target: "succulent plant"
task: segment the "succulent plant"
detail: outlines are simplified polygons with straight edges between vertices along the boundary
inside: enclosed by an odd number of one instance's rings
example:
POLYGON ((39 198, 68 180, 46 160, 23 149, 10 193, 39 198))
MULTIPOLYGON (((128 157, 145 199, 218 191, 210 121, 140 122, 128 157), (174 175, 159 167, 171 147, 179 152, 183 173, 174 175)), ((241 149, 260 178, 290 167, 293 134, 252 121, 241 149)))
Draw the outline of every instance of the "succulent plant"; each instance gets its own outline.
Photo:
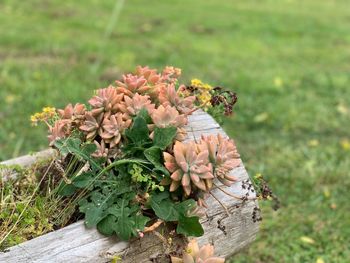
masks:
POLYGON ((139 66, 137 66, 136 71, 136 75, 137 75, 146 79, 149 85, 154 85, 159 82, 160 78, 160 74, 158 74, 156 69, 151 69, 147 66, 143 67, 139 66))
POLYGON ((181 88, 180 90, 179 88, 180 92, 177 92, 174 84, 168 84, 170 85, 163 86, 159 91, 159 100, 162 105, 167 106, 174 106, 179 112, 184 114, 188 114, 193 111, 194 105, 196 98, 195 96, 181 97, 180 98, 179 93, 181 93, 181 88))
POLYGON ((171 66, 167 66, 163 69, 162 73, 162 77, 161 75, 162 80, 167 82, 170 83, 175 83, 177 80, 181 75, 181 70, 182 69, 171 66))
MULTIPOLYGON (((164 128, 172 126, 177 128, 177 134, 176 139, 180 141, 184 140, 186 137, 186 132, 184 128, 183 128, 187 123, 188 121, 186 116, 182 114, 179 114, 178 110, 174 107, 169 106, 171 105, 166 106, 160 105, 159 107, 152 112, 151 117, 154 124, 155 125, 150 125, 151 132, 154 128, 154 126, 161 128, 164 128)), ((153 135, 153 133, 151 133, 151 138, 153 135)))
POLYGON ((70 122, 66 120, 57 120, 54 124, 54 125, 49 127, 49 136, 48 134, 49 145, 52 146, 56 140, 64 138, 68 136, 70 131, 70 122))
POLYGON ((126 116, 121 113, 117 113, 117 114, 111 116, 104 119, 103 122, 102 126, 102 130, 99 134, 103 140, 107 143, 109 143, 109 147, 112 148, 119 144, 121 140, 123 131, 129 127, 132 121, 132 120, 127 118, 126 116))
POLYGON ((107 112, 111 112, 112 114, 116 113, 119 109, 120 104, 123 99, 123 94, 119 94, 116 88, 112 86, 102 89, 100 89, 96 91, 96 95, 88 101, 91 106, 93 107, 93 111, 92 112, 95 116, 104 111, 107 112))
POLYGON ((136 93, 143 94, 147 93, 148 90, 149 92, 150 87, 145 84, 147 84, 147 80, 142 76, 135 75, 131 74, 125 74, 127 75, 123 75, 123 79, 120 81, 116 81, 118 94, 119 93, 124 94, 130 97, 131 97, 136 93))
POLYGON ((104 141, 102 139, 101 143, 100 143, 95 140, 94 143, 96 145, 97 149, 92 155, 93 157, 100 158, 107 158, 108 156, 108 148, 106 148, 106 145, 104 141))
POLYGON ((232 169, 240 165, 241 162, 235 145, 233 140, 224 137, 217 133, 217 136, 213 135, 207 136, 202 136, 200 143, 200 147, 203 151, 207 150, 209 153, 209 160, 213 168, 213 172, 214 176, 218 178, 224 185, 230 186, 237 179, 229 174, 232 169))
POLYGON ((149 96, 147 95, 140 95, 137 93, 131 98, 125 95, 124 98, 124 102, 121 106, 121 111, 130 115, 133 116, 137 115, 140 111, 140 110, 144 108, 149 112, 147 113, 151 114, 155 108, 155 104, 152 104, 152 103, 149 96))
POLYGON ((78 103, 73 106, 72 104, 68 104, 64 109, 59 109, 57 110, 61 118, 66 120, 70 120, 73 124, 78 125, 80 125, 85 118, 85 116, 86 108, 84 104, 78 103))
POLYGON ((182 258, 176 257, 171 257, 171 262, 174 263, 224 263, 226 259, 218 257, 214 257, 214 248, 213 246, 209 244, 205 245, 200 248, 199 247, 197 242, 195 239, 191 239, 187 247, 183 252, 182 258))
POLYGON ((85 120, 81 126, 78 128, 81 130, 84 132, 85 132, 87 140, 90 140, 94 138, 98 133, 101 129, 101 122, 103 118, 103 116, 104 115, 100 114, 96 116, 93 115, 93 112, 86 112, 85 115, 85 120))
POLYGON ((208 191, 211 186, 210 182, 214 177, 212 173, 212 168, 208 161, 208 150, 201 150, 194 142, 190 142, 186 144, 181 142, 177 141, 174 146, 174 155, 164 152, 163 154, 165 162, 165 166, 171 174, 172 181, 170 187, 170 191, 173 192, 181 185, 186 195, 190 195, 192 190, 194 186, 204 191, 208 191))

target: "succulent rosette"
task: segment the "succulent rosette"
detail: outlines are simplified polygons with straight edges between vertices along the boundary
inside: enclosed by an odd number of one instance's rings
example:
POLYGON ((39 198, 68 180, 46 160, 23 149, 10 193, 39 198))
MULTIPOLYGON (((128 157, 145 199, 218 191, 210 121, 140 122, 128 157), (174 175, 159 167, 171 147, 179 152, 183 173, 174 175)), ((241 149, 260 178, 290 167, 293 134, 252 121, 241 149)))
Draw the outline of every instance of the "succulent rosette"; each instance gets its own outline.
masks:
POLYGON ((109 86, 109 87, 102 89, 100 89, 96 91, 96 95, 88 101, 91 106, 94 107, 92 111, 93 115, 98 115, 99 113, 106 112, 111 112, 112 114, 118 112, 120 103, 123 99, 123 94, 118 93, 117 89, 113 86, 109 86))
POLYGON ((137 115, 141 110, 141 109, 145 108, 149 114, 152 114, 155 108, 155 104, 152 103, 149 96, 147 95, 141 95, 137 93, 130 97, 125 95, 124 98, 124 103, 120 105, 120 107, 121 111, 130 115, 133 116, 137 115))
POLYGON ((237 179, 229 174, 231 170, 240 165, 240 156, 237 151, 236 147, 233 140, 226 138, 219 134, 216 135, 202 136, 199 146, 203 151, 207 150, 209 154, 209 161, 212 165, 213 171, 214 176, 219 179, 219 181, 228 186, 230 186, 237 179))
POLYGON ((107 117, 103 120, 102 127, 99 134, 101 137, 105 142, 105 143, 109 143, 110 148, 112 148, 119 144, 122 138, 122 134, 130 125, 132 121, 133 120, 129 119, 124 120, 126 116, 121 113, 117 113, 117 114, 107 117))
POLYGON ((224 263, 226 259, 218 257, 214 257, 214 246, 213 246, 209 244, 205 245, 200 248, 199 247, 197 242, 195 239, 191 239, 193 240, 190 240, 186 248, 183 252, 182 258, 176 257, 171 257, 171 262, 174 263, 224 263))
MULTIPOLYGON (((177 132, 176 139, 180 141, 183 141, 186 137, 186 131, 184 128, 188 121, 187 117, 184 115, 179 113, 179 112, 175 107, 171 107, 170 105, 166 106, 160 105, 159 107, 152 112, 151 116, 153 123, 152 125, 149 125, 150 130, 153 131, 154 127, 164 128, 169 127, 175 127, 177 128, 177 132)), ((151 137, 153 137, 153 133, 151 133, 151 137)))
POLYGON ((208 161, 208 150, 201 150, 194 142, 190 142, 185 144, 181 142, 177 141, 174 146, 174 156, 166 152, 163 153, 165 162, 165 166, 171 174, 172 181, 170 187, 170 192, 177 190, 181 185, 186 195, 189 196, 193 187, 198 188, 204 191, 208 191, 211 186, 210 180, 214 178, 212 171, 211 165, 208 161))
POLYGON ((162 105, 167 106, 174 106, 180 113, 184 114, 188 114, 192 112, 194 108, 194 103, 197 97, 193 96, 181 97, 179 92, 176 91, 175 86, 174 84, 170 84, 166 86, 165 86, 160 89, 159 96, 159 100, 162 105))

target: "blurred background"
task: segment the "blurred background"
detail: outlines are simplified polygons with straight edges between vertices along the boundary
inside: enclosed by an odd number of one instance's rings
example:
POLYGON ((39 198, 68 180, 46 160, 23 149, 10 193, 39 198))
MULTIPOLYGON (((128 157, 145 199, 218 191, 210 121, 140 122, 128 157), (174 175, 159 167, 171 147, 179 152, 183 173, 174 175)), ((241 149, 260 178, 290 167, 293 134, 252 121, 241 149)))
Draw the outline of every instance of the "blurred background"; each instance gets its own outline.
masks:
POLYGON ((263 216, 261 231, 256 242, 249 248, 233 258, 231 262, 350 262, 350 207, 349 203, 350 169, 350 2, 346 0, 202 0, 145 1, 139 0, 92 0, 78 1, 40 0, 0 0, 0 161, 48 147, 45 127, 30 127, 30 115, 45 106, 62 107, 70 102, 84 102, 96 88, 106 87, 125 72, 132 71, 137 64, 160 68, 170 64, 183 69, 183 83, 195 77, 211 84, 227 87, 237 92, 239 98, 234 117, 225 121, 224 128, 236 141, 243 160, 251 176, 261 172, 281 201, 281 210, 273 211, 268 204, 262 204, 263 216))

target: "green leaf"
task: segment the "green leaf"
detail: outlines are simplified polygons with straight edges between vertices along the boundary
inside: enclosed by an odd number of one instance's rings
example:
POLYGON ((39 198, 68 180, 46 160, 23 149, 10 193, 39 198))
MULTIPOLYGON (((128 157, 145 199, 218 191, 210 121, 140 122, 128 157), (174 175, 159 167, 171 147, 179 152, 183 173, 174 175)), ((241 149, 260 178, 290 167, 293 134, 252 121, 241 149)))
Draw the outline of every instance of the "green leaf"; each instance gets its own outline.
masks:
POLYGON ((58 189, 57 190, 59 195, 64 196, 69 196, 73 195, 78 188, 72 184, 68 184, 63 181, 62 181, 58 187, 58 189))
POLYGON ((56 146, 63 155, 70 153, 77 157, 78 159, 88 161, 94 170, 101 170, 102 168, 91 156, 92 153, 96 151, 97 147, 96 145, 91 143, 87 143, 82 146, 81 145, 81 140, 78 138, 71 137, 63 139, 62 139, 55 141, 54 145, 56 146))
POLYGON ((146 123, 148 124, 152 122, 152 120, 146 108, 143 108, 139 111, 138 115, 145 119, 146 123))
POLYGON ((90 196, 91 202, 88 201, 87 198, 80 200, 79 204, 79 208, 80 212, 85 213, 85 223, 87 227, 91 227, 97 225, 106 215, 106 211, 108 207, 109 204, 107 203, 109 196, 107 197, 100 193, 100 192, 94 191, 96 192, 92 192, 90 196))
POLYGON ((152 146, 144 151, 144 154, 147 160, 151 162, 154 166, 155 168, 154 170, 159 172, 167 176, 170 176, 169 171, 164 167, 163 163, 163 159, 162 154, 163 154, 162 150, 158 147, 156 146, 152 146))
POLYGON ((152 195, 150 200, 150 204, 156 215, 161 219, 162 219, 166 221, 176 221, 178 220, 179 214, 177 210, 176 209, 175 204, 169 197, 169 193, 167 192, 160 192, 162 193, 152 195))
POLYGON ((94 181, 95 181, 95 177, 93 173, 89 172, 85 172, 87 173, 83 173, 73 179, 72 182, 73 185, 78 188, 85 188, 89 186, 92 186, 94 181))
POLYGON ((108 213, 109 213, 116 217, 116 222, 111 226, 121 240, 129 240, 132 236, 136 236, 138 230, 142 230, 147 222, 148 218, 141 215, 136 214, 140 209, 138 206, 134 205, 130 207, 129 204, 131 199, 129 198, 131 195, 129 197, 125 198, 118 200, 117 204, 114 205, 108 209, 108 213))
POLYGON ((186 235, 187 236, 201 236, 204 232, 202 227, 199 221, 199 217, 194 216, 190 217, 187 216, 188 212, 195 208, 196 204, 195 200, 189 199, 183 202, 176 203, 169 198, 169 192, 163 192, 159 193, 156 193, 151 196, 150 204, 156 215, 160 218, 166 221, 178 221, 177 233, 186 235))
POLYGON ((111 236, 114 232, 113 228, 112 227, 116 222, 116 217, 113 215, 108 215, 97 224, 97 228, 100 233, 107 236, 111 236))
POLYGON ((203 235, 204 233, 202 226, 199 221, 199 217, 186 217, 182 215, 180 215, 176 231, 178 234, 182 234, 186 236, 193 236, 198 237, 203 235))
POLYGON ((145 118, 140 115, 142 114, 140 114, 135 117, 132 127, 128 129, 125 131, 125 135, 136 145, 141 145, 146 142, 150 140, 149 137, 149 130, 145 118))
POLYGON ((171 145, 175 137, 177 132, 177 128, 175 127, 160 128, 156 127, 154 131, 154 135, 153 140, 155 146, 157 146, 163 150, 170 145, 171 145))

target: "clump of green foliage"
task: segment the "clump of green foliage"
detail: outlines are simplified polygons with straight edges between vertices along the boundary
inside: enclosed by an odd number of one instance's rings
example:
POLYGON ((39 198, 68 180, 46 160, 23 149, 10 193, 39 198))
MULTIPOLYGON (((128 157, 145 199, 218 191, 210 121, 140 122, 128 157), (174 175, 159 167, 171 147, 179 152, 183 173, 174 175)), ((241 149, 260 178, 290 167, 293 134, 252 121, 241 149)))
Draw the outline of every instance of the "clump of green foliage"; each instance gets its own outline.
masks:
POLYGON ((49 185, 46 179, 46 187, 43 183, 42 170, 48 165, 43 163, 38 166, 25 169, 15 169, 12 167, 0 167, 2 181, 0 183, 0 251, 4 249, 46 233, 53 230, 55 224, 51 213, 56 209, 57 200, 48 192, 49 185), (15 170, 17 174, 15 178, 10 178, 10 176, 15 170), (8 178, 5 182, 6 175, 8 175, 8 178))

